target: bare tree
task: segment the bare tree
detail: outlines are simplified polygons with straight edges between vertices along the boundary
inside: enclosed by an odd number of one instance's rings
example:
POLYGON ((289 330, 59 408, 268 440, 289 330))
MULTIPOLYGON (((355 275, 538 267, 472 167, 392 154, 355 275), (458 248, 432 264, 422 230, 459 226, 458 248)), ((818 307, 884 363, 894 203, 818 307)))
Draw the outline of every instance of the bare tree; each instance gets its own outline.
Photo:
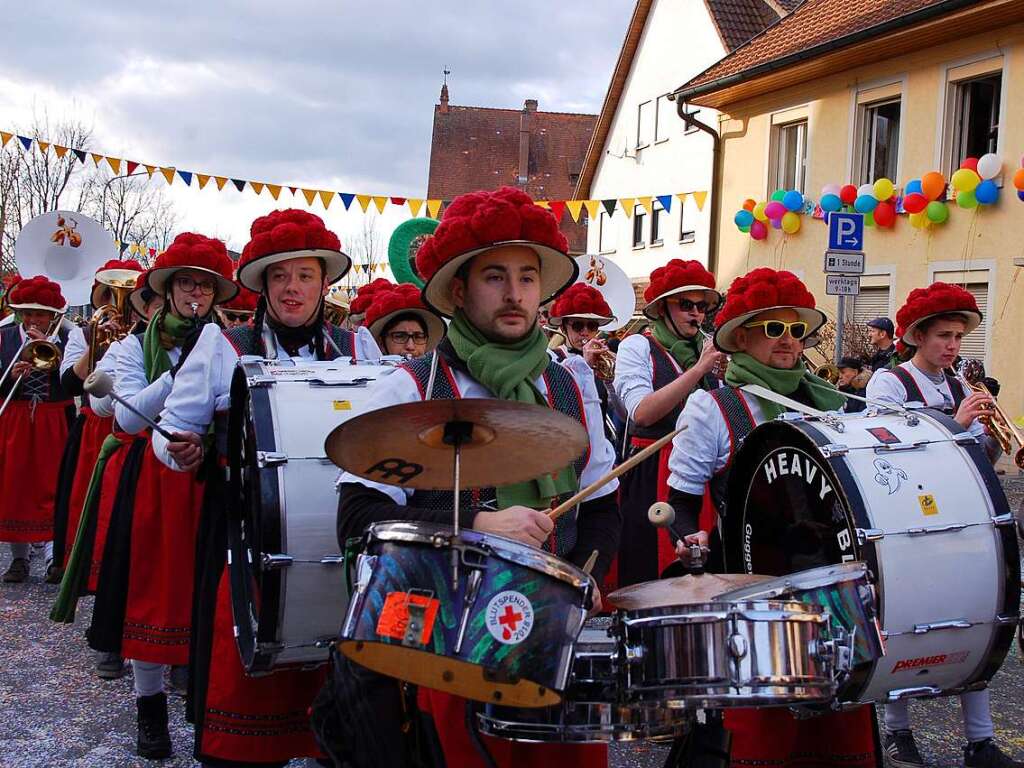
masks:
MULTIPOLYGON (((163 189, 149 182, 145 173, 136 175, 107 178, 97 175, 90 177, 83 185, 81 210, 99 221, 111 234, 114 238, 124 244, 140 243, 160 251, 168 246, 177 224, 177 215, 170 201, 166 199, 163 189)), ((149 255, 139 254, 144 266, 149 266, 149 255)))
POLYGON ((345 286, 352 290, 381 276, 379 273, 380 265, 387 261, 387 253, 383 238, 377 228, 377 217, 373 215, 363 215, 361 229, 350 242, 350 252, 354 264, 362 265, 358 272, 353 268, 346 277, 345 286))

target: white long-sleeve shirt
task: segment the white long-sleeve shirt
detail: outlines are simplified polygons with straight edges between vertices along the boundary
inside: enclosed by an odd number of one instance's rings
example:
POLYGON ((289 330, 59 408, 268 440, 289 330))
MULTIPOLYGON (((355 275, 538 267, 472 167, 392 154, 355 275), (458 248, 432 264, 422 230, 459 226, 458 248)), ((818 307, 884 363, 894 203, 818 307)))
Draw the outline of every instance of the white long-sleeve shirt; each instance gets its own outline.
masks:
MULTIPOLYGON (((881 402, 902 405, 908 403, 908 394, 903 384, 894 373, 886 369, 880 369, 874 373, 867 386, 865 395, 868 399, 881 402)), ((932 381, 910 361, 903 363, 898 366, 910 373, 925 399, 924 406, 940 409, 949 409, 953 407, 953 397, 948 383, 944 377, 942 383, 937 385, 932 381)), ((985 426, 975 419, 967 430, 977 437, 985 433, 985 426)))
MULTIPOLYGON (((615 375, 613 384, 615 392, 623 404, 631 421, 637 407, 645 397, 653 392, 654 368, 648 339, 643 334, 634 334, 622 340, 616 353, 615 375)), ((669 356, 670 361, 677 373, 682 374, 682 368, 669 356)))
MULTIPOLYGON (((96 370, 103 371, 109 374, 116 380, 116 367, 121 348, 122 341, 118 340, 111 343, 104 355, 96 365, 96 370)), ((89 396, 89 405, 97 416, 104 417, 113 416, 115 401, 109 396, 98 398, 89 396)))
POLYGON ((86 352, 88 347, 85 337, 83 329, 76 324, 69 330, 68 339, 64 347, 60 367, 60 374, 63 376, 65 372, 71 368, 86 352))
MULTIPOLYGON (((170 392, 173 381, 169 371, 164 373, 151 383, 146 377, 143 347, 140 338, 131 334, 121 342, 115 365, 115 393, 151 419, 156 419, 162 410, 166 399, 170 392)), ((148 424, 133 412, 120 403, 114 403, 114 417, 123 431, 132 434, 138 434, 148 428, 148 424)), ((167 351, 172 366, 176 364, 180 356, 180 347, 175 347, 167 351)))

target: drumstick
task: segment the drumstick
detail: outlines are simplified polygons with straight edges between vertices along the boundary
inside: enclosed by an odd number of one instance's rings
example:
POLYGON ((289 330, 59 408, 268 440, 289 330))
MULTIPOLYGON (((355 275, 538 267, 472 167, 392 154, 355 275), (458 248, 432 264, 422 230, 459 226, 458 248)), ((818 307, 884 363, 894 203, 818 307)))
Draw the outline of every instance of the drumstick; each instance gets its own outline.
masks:
POLYGON ((599 555, 599 551, 595 549, 588 558, 585 564, 582 569, 585 573, 590 574, 596 562, 599 555))
POLYGON ((610 481, 620 476, 658 451, 667 444, 677 435, 687 428, 685 424, 677 429, 660 438, 612 470, 571 497, 566 501, 551 510, 547 514, 551 520, 555 521, 565 513, 580 503, 610 481))

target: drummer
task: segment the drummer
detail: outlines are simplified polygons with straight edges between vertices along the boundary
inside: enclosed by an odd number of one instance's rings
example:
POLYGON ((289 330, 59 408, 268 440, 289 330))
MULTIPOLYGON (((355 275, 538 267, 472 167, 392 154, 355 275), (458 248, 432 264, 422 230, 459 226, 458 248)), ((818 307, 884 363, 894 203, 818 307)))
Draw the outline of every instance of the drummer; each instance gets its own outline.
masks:
MULTIPOLYGON (((278 210, 255 220, 239 264, 238 281, 243 286, 261 294, 252 326, 239 326, 224 332, 212 325, 205 328, 185 364, 179 369, 160 421, 177 435, 174 443, 155 435, 154 450, 161 461, 174 470, 193 472, 199 468, 204 456, 203 437, 215 422, 217 440, 222 446, 227 436, 218 417, 230 406, 230 384, 240 355, 257 355, 276 360, 329 360, 344 357, 373 362, 380 354, 369 330, 348 331, 323 321, 323 298, 330 284, 344 276, 351 264, 336 235, 325 228, 322 219, 302 210, 278 210)), ((323 679, 323 670, 290 669, 262 677, 248 677, 242 667, 234 635, 230 592, 225 560, 227 525, 224 478, 222 472, 211 472, 216 481, 209 484, 198 543, 201 549, 197 572, 194 651, 190 661, 191 714, 195 725, 195 759, 217 765, 250 766, 282 765, 294 757, 320 757, 309 726, 307 712, 323 679)))
MULTIPOLYGON (((618 346, 614 387, 628 414, 627 435, 630 456, 672 431, 681 408, 695 389, 710 390, 720 385, 714 370, 724 366, 724 358, 700 330, 708 313, 714 310, 721 301, 714 275, 698 262, 675 259, 653 271, 644 296, 647 303, 643 311, 650 321, 648 331, 625 338, 618 346)), ((618 586, 624 586, 656 579, 675 557, 668 531, 659 531, 648 522, 647 512, 652 503, 668 499, 667 464, 670 447, 666 446, 657 457, 651 457, 622 477, 623 534, 618 563, 618 586)), ((700 526, 706 530, 714 523, 713 509, 708 505, 700 526)))
POLYGON ((377 291, 370 306, 365 313, 365 324, 373 335, 383 354, 410 358, 419 357, 434 349, 445 335, 446 327, 441 317, 423 303, 420 289, 411 283, 402 283, 391 288, 377 291))
MULTIPOLYGON (((537 322, 538 307, 572 283, 578 270, 553 216, 520 191, 508 187, 494 192, 479 192, 460 196, 447 209, 435 235, 417 251, 417 271, 427 281, 422 293, 427 304, 452 321, 446 338, 433 353, 408 363, 384 382, 377 401, 381 407, 426 399, 493 398, 553 407, 586 424, 590 443, 588 452, 575 465, 539 479, 497 488, 466 489, 460 515, 460 525, 545 548, 581 567, 595 551, 598 555, 592 573, 600 581, 617 548, 620 523, 615 497, 616 481, 609 482, 579 508, 578 514, 562 516, 555 525, 542 510, 604 475, 613 465, 613 451, 602 430, 600 408, 592 374, 583 359, 573 356, 560 365, 548 356, 546 339, 537 322)), ((343 473, 340 479, 339 542, 361 534, 369 524, 398 518, 451 524, 451 492, 414 492, 343 473)), ((447 766, 484 766, 466 726, 466 701, 457 697, 420 688, 420 707, 434 720, 447 766)), ((607 765, 604 746, 533 745, 483 738, 498 765, 607 765)), ((403 765, 400 701, 395 693, 390 713, 376 717, 377 736, 393 750, 387 755, 374 755, 377 765, 403 765)))
MULTIPOLYGON (((825 315, 815 308, 815 299, 794 274, 761 267, 734 281, 716 318, 715 346, 731 356, 723 388, 693 391, 676 423, 687 428, 674 438, 669 465, 670 503, 676 511, 675 530, 690 544, 709 545, 709 534, 697 528, 706 486, 710 484, 719 511, 731 461, 739 441, 759 423, 779 416, 787 409, 771 399, 753 396, 738 389, 745 385, 759 385, 775 393, 822 410, 841 410, 845 401, 834 387, 808 371, 801 357, 804 337, 817 331, 825 322, 825 315)), ((872 706, 865 706, 849 712, 830 713, 808 720, 798 720, 785 709, 728 709, 724 723, 731 732, 733 765, 804 765, 873 768, 877 765, 872 706)), ((710 564, 720 560, 720 540, 714 531, 710 564)))
MULTIPOLYGON (((918 402, 943 411, 954 418, 959 425, 981 439, 985 434, 985 426, 978 420, 992 405, 992 398, 981 392, 966 392, 960 380, 947 371, 958 358, 963 337, 978 327, 983 319, 973 294, 958 286, 937 282, 925 288, 913 290, 896 315, 901 330, 900 341, 914 349, 912 358, 891 369, 883 369, 873 376, 867 387, 867 397, 872 400, 900 405, 910 402, 918 402)), ((965 737, 964 760, 966 766, 1019 766, 1024 764, 1007 757, 993 741, 994 727, 991 715, 990 692, 986 689, 960 694, 965 737)), ((885 748, 891 764, 903 766, 925 765, 913 737, 907 700, 885 705, 885 748)))

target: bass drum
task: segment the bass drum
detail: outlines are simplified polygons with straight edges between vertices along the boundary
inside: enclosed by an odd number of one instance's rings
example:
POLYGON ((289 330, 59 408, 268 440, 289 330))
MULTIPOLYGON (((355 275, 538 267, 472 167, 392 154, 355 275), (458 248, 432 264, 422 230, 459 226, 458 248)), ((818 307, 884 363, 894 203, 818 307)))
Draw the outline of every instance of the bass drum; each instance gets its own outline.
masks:
POLYGON ((228 501, 232 506, 229 527, 229 562, 235 631, 244 668, 251 674, 270 672, 282 666, 326 663, 330 644, 337 639, 348 605, 344 558, 337 541, 337 467, 325 456, 324 439, 341 422, 373 409, 374 384, 397 369, 391 366, 348 363, 347 358, 335 361, 269 361, 243 357, 233 377, 228 432, 228 454, 231 464, 228 501))
POLYGON ((985 686, 1004 661, 1019 619, 1020 563, 1015 530, 1004 493, 981 445, 952 419, 932 409, 903 412, 889 411, 830 419, 792 418, 764 423, 751 432, 734 458, 723 528, 727 566, 732 571, 785 575, 829 564, 864 560, 876 590, 886 655, 855 665, 839 697, 844 702, 890 701, 908 697, 952 694, 985 686))

